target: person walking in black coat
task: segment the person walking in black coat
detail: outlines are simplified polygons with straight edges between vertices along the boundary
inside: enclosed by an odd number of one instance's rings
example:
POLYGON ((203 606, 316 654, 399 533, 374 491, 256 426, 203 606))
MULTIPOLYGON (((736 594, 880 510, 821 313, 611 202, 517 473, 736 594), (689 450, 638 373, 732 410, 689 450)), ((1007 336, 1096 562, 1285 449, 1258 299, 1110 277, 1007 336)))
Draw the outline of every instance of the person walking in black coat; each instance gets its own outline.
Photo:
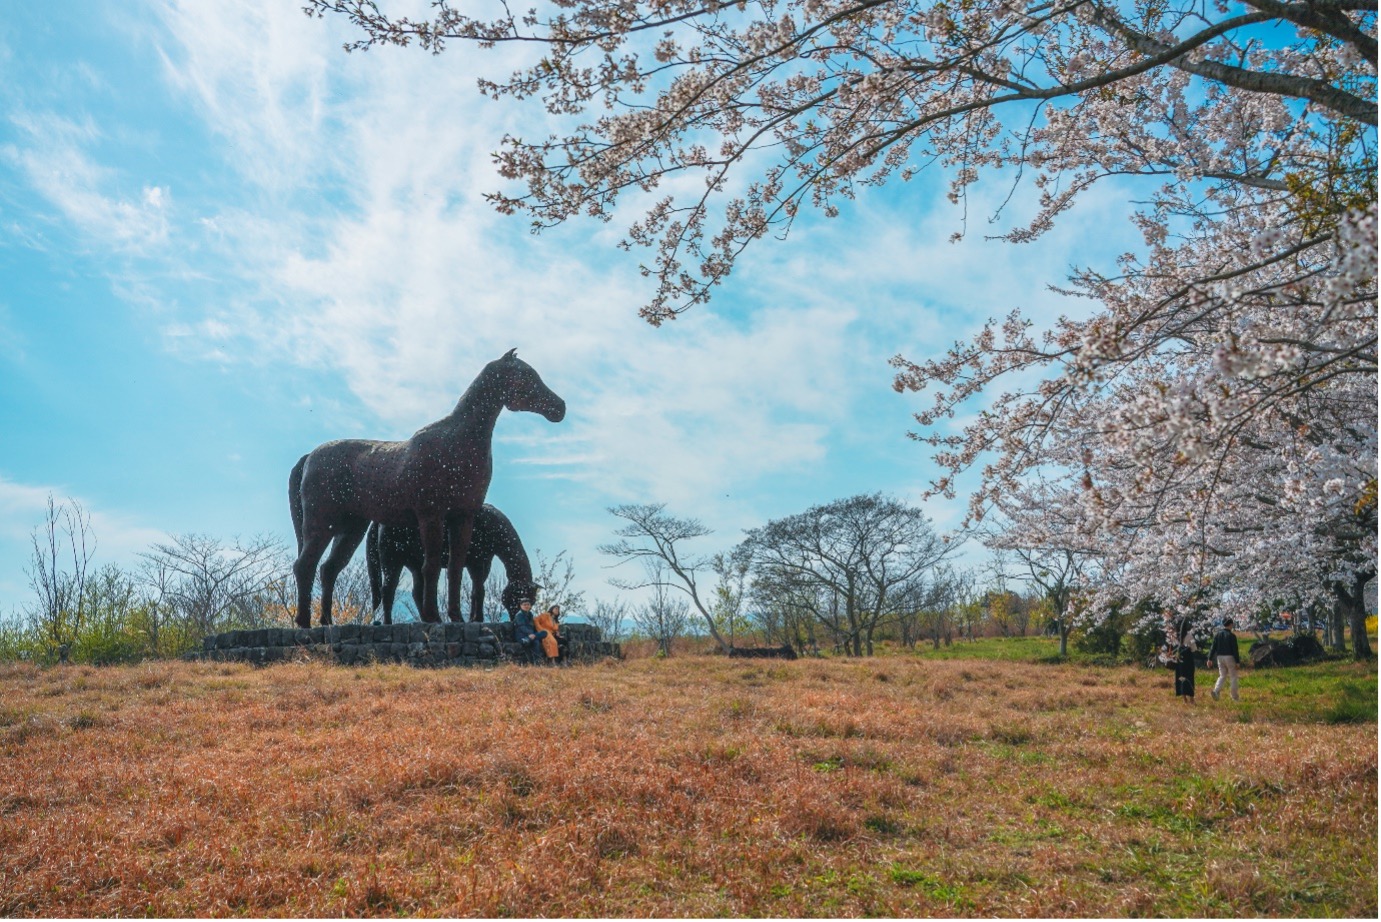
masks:
POLYGON ((1177 633, 1178 637, 1174 670, 1175 682, 1175 695, 1184 699, 1187 704, 1195 704, 1195 672, 1196 668, 1195 655, 1196 647, 1190 620, 1186 617, 1180 623, 1177 633))
POLYGON ((1238 639, 1232 630, 1234 623, 1231 618, 1226 618, 1219 632, 1215 636, 1208 657, 1210 666, 1217 664, 1219 676, 1211 691, 1212 698, 1218 701, 1222 689, 1225 684, 1229 685, 1231 696, 1234 701, 1239 701, 1239 690, 1238 667, 1240 661, 1238 639))

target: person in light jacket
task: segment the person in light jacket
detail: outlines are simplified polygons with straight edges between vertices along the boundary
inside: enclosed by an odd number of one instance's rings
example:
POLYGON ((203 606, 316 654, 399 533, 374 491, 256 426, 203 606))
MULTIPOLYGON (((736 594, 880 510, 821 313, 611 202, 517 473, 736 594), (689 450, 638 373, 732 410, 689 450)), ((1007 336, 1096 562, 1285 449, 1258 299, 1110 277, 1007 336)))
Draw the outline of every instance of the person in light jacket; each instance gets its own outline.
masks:
POLYGON ((1229 685, 1231 697, 1235 701, 1239 701, 1239 690, 1238 667, 1240 660, 1238 639, 1233 631, 1234 621, 1230 618, 1226 618, 1219 632, 1215 636, 1208 656, 1209 666, 1217 665, 1219 676, 1210 693, 1214 700, 1218 700, 1222 689, 1225 684, 1229 685))

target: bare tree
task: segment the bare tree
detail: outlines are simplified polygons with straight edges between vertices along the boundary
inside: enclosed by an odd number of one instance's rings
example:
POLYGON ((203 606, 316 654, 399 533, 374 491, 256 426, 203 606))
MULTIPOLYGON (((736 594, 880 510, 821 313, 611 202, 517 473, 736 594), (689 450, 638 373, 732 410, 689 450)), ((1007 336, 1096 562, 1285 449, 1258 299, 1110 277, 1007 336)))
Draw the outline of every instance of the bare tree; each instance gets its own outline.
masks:
MULTIPOLYGON (((177 611, 173 598, 178 578, 165 559, 146 558, 141 561, 135 577, 143 590, 145 613, 141 626, 147 648, 154 657, 169 655, 169 635, 177 633, 177 611)), ((285 598, 284 611, 288 611, 285 598)))
POLYGON ((171 543, 155 544, 153 551, 143 554, 147 574, 151 569, 171 575, 171 585, 165 596, 197 638, 215 633, 232 623, 258 623, 266 618, 265 602, 273 593, 276 579, 282 572, 286 550, 276 538, 260 537, 243 544, 237 541, 227 548, 219 539, 203 535, 187 534, 174 537, 171 543))
POLYGON ((338 575, 333 594, 333 621, 338 624, 349 623, 365 623, 371 620, 372 614, 370 589, 367 565, 363 554, 357 554, 338 575))
POLYGON ((983 611, 977 590, 977 581, 972 571, 962 571, 955 574, 952 585, 953 600, 952 608, 955 625, 960 634, 972 642, 976 639, 976 631, 983 618, 983 611))
POLYGON ((816 632, 817 619, 815 599, 816 593, 802 582, 776 574, 755 574, 749 588, 750 601, 754 609, 754 619, 762 631, 765 642, 769 644, 790 644, 798 653, 818 655, 820 647, 816 632))
POLYGON ((771 584, 789 589, 795 601, 808 607, 844 651, 853 656, 872 655, 875 635, 881 626, 894 618, 902 593, 934 568, 954 547, 939 537, 922 511, 880 494, 854 496, 815 507, 750 531, 741 548, 752 558, 754 572, 771 584))
POLYGON ((736 645, 738 634, 747 625, 743 611, 751 568, 751 558, 741 554, 721 554, 713 555, 709 565, 719 579, 713 592, 712 612, 716 622, 723 634, 727 635, 729 646, 736 645))
POLYGON ((686 599, 672 596, 672 584, 666 579, 665 564, 657 561, 651 561, 646 564, 649 571, 647 584, 652 590, 651 596, 634 610, 633 621, 638 630, 657 642, 659 651, 664 656, 671 656, 674 641, 685 633, 689 622, 690 604, 686 599))
POLYGON ((554 604, 561 604, 563 617, 581 611, 584 605, 584 592, 572 590, 576 577, 573 562, 564 549, 551 559, 546 558, 538 548, 534 555, 538 564, 536 580, 541 588, 542 608, 545 609, 554 604))
POLYGON ((922 636, 931 641, 933 648, 938 649, 942 643, 949 645, 958 626, 960 601, 963 588, 963 578, 947 565, 936 569, 934 577, 923 586, 918 586, 917 594, 920 605, 919 625, 922 636))
POLYGON ((626 633, 626 620, 630 617, 626 601, 618 600, 595 599, 593 605, 585 614, 586 619, 599 630, 603 640, 612 643, 621 643, 626 633))
POLYGON ((687 556, 684 547, 686 541, 712 534, 711 530, 695 519, 682 519, 666 514, 664 504, 626 504, 609 508, 609 512, 628 523, 615 533, 625 540, 600 546, 600 552, 619 558, 617 565, 637 561, 645 566, 646 578, 640 581, 610 580, 611 584, 622 589, 673 589, 686 595, 722 652, 727 652, 729 645, 720 634, 709 606, 714 598, 712 590, 707 596, 702 594, 699 579, 701 573, 708 568, 712 569, 710 559, 687 556))
POLYGON ((50 493, 44 522, 31 532, 31 553, 27 574, 37 599, 28 612, 43 641, 56 650, 74 645, 88 615, 90 588, 93 575, 92 561, 97 545, 89 514, 74 499, 56 503, 50 493))

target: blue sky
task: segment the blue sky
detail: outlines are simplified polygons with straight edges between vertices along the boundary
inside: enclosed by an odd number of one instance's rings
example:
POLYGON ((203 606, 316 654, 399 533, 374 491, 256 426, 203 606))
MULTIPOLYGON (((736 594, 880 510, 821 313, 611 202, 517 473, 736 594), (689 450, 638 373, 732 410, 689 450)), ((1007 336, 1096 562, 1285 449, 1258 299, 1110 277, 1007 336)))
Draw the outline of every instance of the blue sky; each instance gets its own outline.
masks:
MULTIPOLYGON (((510 515, 530 550, 568 551, 588 595, 613 596, 597 545, 613 538, 612 503, 661 502, 716 529, 703 551, 728 549, 745 529, 838 497, 881 490, 915 502, 934 472, 924 447, 906 438, 918 400, 891 391, 890 355, 922 359, 1017 305, 1042 318, 1084 310, 1044 290, 1074 263, 1104 264, 1135 242, 1126 194, 1101 189, 1045 239, 1022 247, 984 241, 985 217, 1007 191, 993 183, 970 207, 970 236, 958 245, 946 241, 962 221, 937 172, 864 195, 836 220, 806 215, 787 241, 761 243, 709 305, 657 330, 636 318, 650 292, 633 255, 614 247, 634 212, 609 224, 582 222, 532 237, 523 219, 495 215, 481 195, 500 186, 489 159, 505 130, 547 130, 541 112, 485 101, 473 88, 477 74, 508 71, 503 51, 479 54, 457 44, 438 58, 408 48, 344 54, 345 22, 308 20, 292 2, 162 2, 9 5, 0 29, 0 395, 0 614, 19 609, 30 597, 23 567, 48 495, 78 500, 92 515, 100 563, 130 564, 152 543, 178 533, 291 538, 285 478, 298 456, 332 437, 402 438, 446 413, 483 364, 515 346, 571 408, 559 426, 529 414, 505 414, 498 424, 490 501, 510 515)), ((927 508, 943 528, 962 517, 962 499, 927 508)))

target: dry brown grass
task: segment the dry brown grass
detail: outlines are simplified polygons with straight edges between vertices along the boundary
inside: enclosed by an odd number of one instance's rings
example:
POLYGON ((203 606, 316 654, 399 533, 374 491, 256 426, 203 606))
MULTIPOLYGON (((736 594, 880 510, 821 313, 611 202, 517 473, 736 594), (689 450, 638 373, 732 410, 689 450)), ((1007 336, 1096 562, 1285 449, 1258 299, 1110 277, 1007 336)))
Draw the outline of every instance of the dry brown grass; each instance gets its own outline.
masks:
POLYGON ((417 671, 406 668, 160 663, 124 668, 0 668, 0 916, 466 916, 884 916, 1377 915, 1377 726, 1273 722, 1259 708, 1245 725, 1231 706, 1204 701, 1191 714, 1170 696, 1167 673, 974 661, 746 662, 681 656, 580 668, 417 671))

